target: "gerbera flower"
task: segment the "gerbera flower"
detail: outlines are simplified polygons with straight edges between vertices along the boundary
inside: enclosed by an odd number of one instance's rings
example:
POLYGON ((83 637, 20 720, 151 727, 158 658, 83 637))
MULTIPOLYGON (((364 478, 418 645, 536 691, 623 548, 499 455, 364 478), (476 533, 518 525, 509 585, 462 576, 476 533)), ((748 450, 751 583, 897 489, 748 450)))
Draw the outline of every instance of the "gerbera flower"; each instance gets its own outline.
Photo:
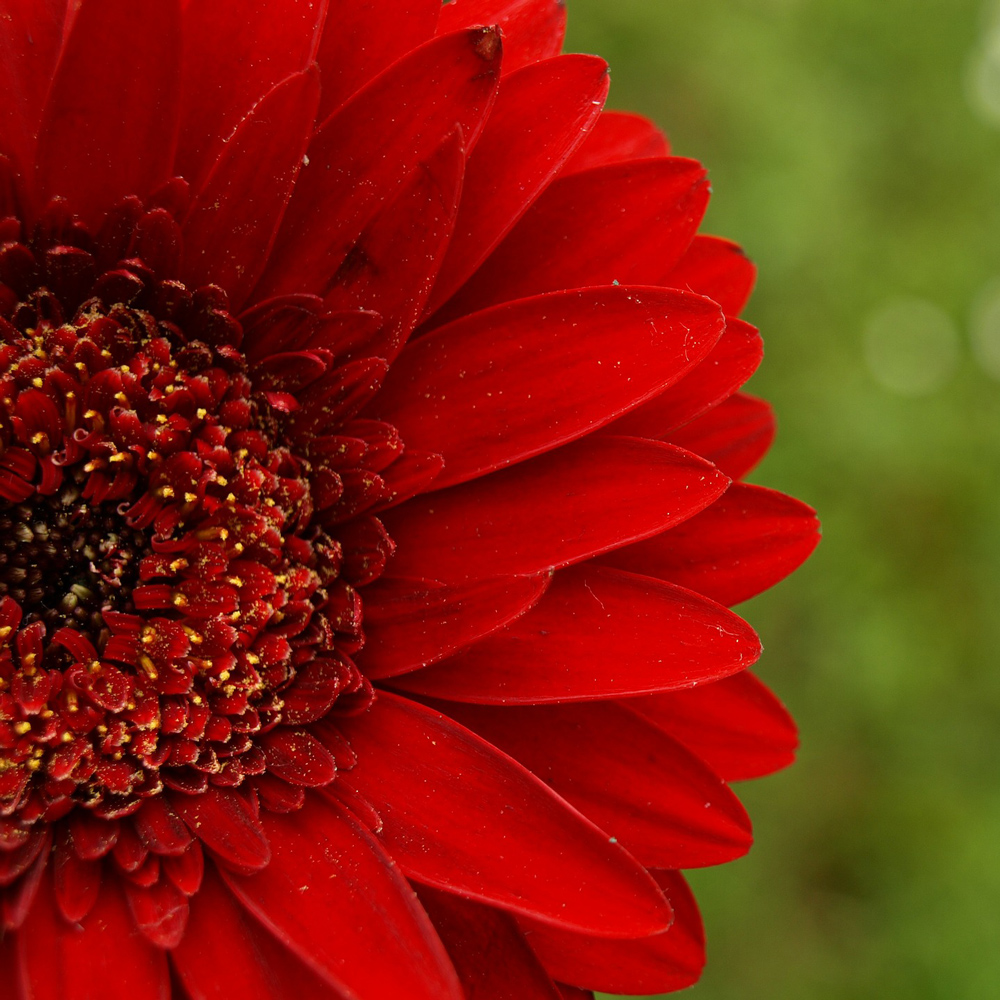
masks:
POLYGON ((639 117, 603 112, 607 67, 592 56, 560 55, 564 10, 553 0, 379 0, 367 3, 290 0, 12 0, 0 21, 0 983, 14 1000, 304 997, 348 1000, 581 997, 592 989, 656 992, 692 983, 702 966, 702 927, 679 868, 725 862, 748 849, 749 821, 726 782, 766 773, 791 759, 795 729, 777 701, 746 670, 760 652, 753 630, 726 608, 784 577, 815 545, 816 520, 803 504, 740 480, 771 442, 768 405, 737 391, 761 358, 757 331, 737 319, 754 271, 732 243, 695 234, 709 193, 701 166, 669 155, 663 136, 639 117))

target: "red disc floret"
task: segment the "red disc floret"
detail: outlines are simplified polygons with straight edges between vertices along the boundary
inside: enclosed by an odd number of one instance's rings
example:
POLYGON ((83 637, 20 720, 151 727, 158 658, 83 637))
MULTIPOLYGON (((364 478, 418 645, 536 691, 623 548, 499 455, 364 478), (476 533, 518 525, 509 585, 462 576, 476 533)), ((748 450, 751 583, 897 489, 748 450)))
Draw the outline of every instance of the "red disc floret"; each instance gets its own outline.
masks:
MULTIPOLYGON (((330 753, 303 727, 324 717, 341 695, 351 695, 343 707, 366 703, 371 690, 347 655, 360 643, 360 602, 348 580, 371 576, 370 566, 346 568, 332 518, 315 513, 371 492, 372 477, 320 467, 296 445, 298 404, 273 369, 254 369, 241 352, 242 329, 218 286, 190 290, 175 278, 177 227, 169 211, 128 202, 94 239, 55 204, 29 241, 15 219, 3 222, 0 274, 0 524, 9 540, 0 551, 0 823, 7 838, 81 808, 97 822, 129 816, 167 787, 183 794, 278 779, 296 786, 326 784, 336 770, 330 753)), ((283 365, 329 365, 323 354, 283 365)))

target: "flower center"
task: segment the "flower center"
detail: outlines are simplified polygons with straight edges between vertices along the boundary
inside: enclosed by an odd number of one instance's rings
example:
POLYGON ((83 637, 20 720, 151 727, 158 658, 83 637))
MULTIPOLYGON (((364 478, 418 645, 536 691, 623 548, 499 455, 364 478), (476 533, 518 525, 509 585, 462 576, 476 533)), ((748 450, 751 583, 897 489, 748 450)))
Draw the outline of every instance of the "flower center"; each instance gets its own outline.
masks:
POLYGON ((95 646, 102 649, 108 637, 102 609, 133 613, 132 592, 138 580, 139 562, 152 553, 147 533, 130 526, 112 504, 89 505, 82 497, 83 473, 79 468, 55 496, 34 496, 31 503, 0 503, 0 597, 9 596, 22 606, 25 625, 41 620, 49 631, 67 625, 87 635, 95 646))
POLYGON ((348 581, 335 517, 315 514, 348 491, 338 474, 309 458, 289 422, 298 403, 248 362, 240 350, 242 331, 219 287, 191 290, 173 278, 160 278, 137 256, 99 265, 109 250, 77 227, 60 236, 40 225, 44 236, 0 248, 0 824, 14 822, 20 830, 83 806, 105 821, 129 815, 166 786, 190 794, 270 774, 300 784, 294 753, 311 738, 301 727, 324 717, 339 697, 371 698, 371 690, 346 654, 359 643, 360 604, 348 581))

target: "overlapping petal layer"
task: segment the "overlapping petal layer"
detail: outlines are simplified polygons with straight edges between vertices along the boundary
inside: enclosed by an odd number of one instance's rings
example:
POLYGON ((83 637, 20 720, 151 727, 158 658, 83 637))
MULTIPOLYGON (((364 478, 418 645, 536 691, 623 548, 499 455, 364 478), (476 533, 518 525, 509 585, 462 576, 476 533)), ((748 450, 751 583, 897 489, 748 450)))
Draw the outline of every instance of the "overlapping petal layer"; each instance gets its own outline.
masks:
POLYGON ((753 629, 728 608, 778 581, 808 557, 819 532, 813 512, 801 502, 741 480, 769 448, 775 425, 767 403, 738 392, 762 359, 759 333, 737 317, 753 287, 754 267, 733 243, 697 232, 709 196, 706 174, 641 117, 605 110, 607 67, 593 56, 561 55, 566 10, 559 0, 169 1, 12 0, 0 21, 0 622, 0 976, 12 1000, 273 998, 582 1000, 594 991, 659 992, 689 986, 704 964, 703 928, 679 868, 725 862, 749 848, 750 822, 727 783, 784 767, 795 753, 795 724, 748 668, 761 653, 753 629))

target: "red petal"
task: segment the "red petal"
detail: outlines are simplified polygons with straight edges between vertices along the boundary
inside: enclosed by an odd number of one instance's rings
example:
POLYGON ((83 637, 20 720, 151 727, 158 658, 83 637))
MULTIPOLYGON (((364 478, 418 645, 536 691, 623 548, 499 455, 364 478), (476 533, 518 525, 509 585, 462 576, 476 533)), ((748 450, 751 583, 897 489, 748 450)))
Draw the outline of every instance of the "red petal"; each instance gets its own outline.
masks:
POLYGON ((241 1000, 343 1000, 343 994, 334 990, 283 946, 239 905, 221 882, 213 869, 209 868, 200 891, 192 900, 187 934, 172 953, 172 961, 191 1000, 219 1000, 230 997, 241 1000))
POLYGON ((559 983, 557 983, 557 989, 562 1000, 594 1000, 594 995, 593 991, 585 990, 559 983))
POLYGON ((411 174, 396 196, 385 205, 362 235, 333 279, 333 287, 325 302, 330 311, 376 308, 385 320, 377 346, 365 345, 372 354, 392 359, 413 330, 429 296, 441 262, 443 250, 451 236, 457 211, 465 165, 464 147, 460 131, 456 130, 442 142, 441 146, 411 174))
POLYGON ((506 628, 436 666, 395 679, 392 686, 448 700, 493 704, 536 704, 549 702, 582 701, 680 689, 732 674, 757 661, 760 643, 750 626, 730 611, 692 592, 651 579, 596 566, 586 565, 560 572, 535 608, 506 628))
POLYGON ((101 865, 99 861, 86 861, 79 858, 73 851, 70 845, 63 841, 58 843, 53 853, 53 880, 56 899, 61 914, 72 923, 77 923, 83 920, 92 909, 97 899, 101 884, 101 865))
POLYGON ((616 421, 607 429, 611 432, 660 439, 664 438, 673 430, 726 399, 754 373, 763 357, 763 345, 757 329, 740 320, 728 319, 725 331, 713 349, 697 367, 666 392, 616 421))
POLYGON ((583 142, 562 168, 562 176, 608 164, 635 160, 668 156, 670 151, 666 137, 654 123, 639 115, 620 111, 604 110, 583 142))
POLYGON ((398 547, 392 563, 393 576, 427 577, 447 582, 511 575, 529 575, 575 562, 658 533, 703 509, 721 494, 729 481, 702 459, 663 443, 608 436, 592 436, 515 466, 451 489, 417 498, 383 515, 387 529, 398 547))
POLYGON ((184 936, 189 910, 187 897, 170 881, 162 879, 149 887, 144 887, 125 880, 123 887, 137 927, 156 946, 169 949, 175 947, 184 936))
POLYGON ((527 209, 580 142, 605 101, 608 88, 607 64, 594 56, 566 55, 528 66, 506 78, 481 139, 468 161, 462 200, 455 231, 428 307, 428 314, 440 307, 469 277, 527 209))
POLYGON ((669 441, 708 459, 733 480, 741 479, 763 458, 774 439, 775 425, 773 410, 765 400, 737 392, 727 400, 670 434, 669 441))
POLYGON ((737 483, 711 506, 686 523, 663 534, 609 554, 600 561, 619 568, 656 577, 695 590, 729 607, 764 591, 790 574, 808 557, 819 542, 819 523, 812 508, 793 498, 759 486, 737 483))
POLYGON ((317 787, 328 784, 336 776, 336 765, 328 750, 314 737, 305 731, 279 727, 264 735, 260 740, 268 770, 281 779, 290 783, 307 787, 317 787))
POLYGON ((50 875, 46 874, 37 897, 24 926, 17 936, 19 947, 24 1000, 123 1000, 168 1000, 170 993, 169 975, 165 954, 138 932, 116 879, 105 877, 97 903, 81 926, 66 922, 58 911, 50 875))
POLYGON ((723 319, 714 302, 653 288, 608 287, 555 293, 504 305, 458 320, 407 345, 370 407, 371 413, 397 426, 408 447, 431 448, 445 456, 445 467, 435 481, 435 489, 471 479, 581 437, 676 382, 709 352, 723 331, 723 319))
POLYGON ((68 199, 72 209, 92 224, 98 221, 109 207, 130 195, 145 196, 169 176, 175 144, 181 45, 180 0, 164 0, 148 6, 129 0, 89 0, 79 8, 51 87, 40 127, 37 158, 38 189, 43 198, 58 195, 68 199))
POLYGON ((708 202, 709 188, 704 168, 698 162, 677 157, 619 163, 574 174, 553 182, 479 269, 434 320, 438 322, 501 302, 560 289, 616 284, 660 285, 693 238, 708 202))
POLYGON ((625 852, 521 766, 443 715, 387 692, 382 692, 366 714, 338 722, 359 758, 358 765, 340 780, 359 790, 383 819, 380 839, 408 876, 425 884, 568 927, 611 936, 627 936, 662 929, 669 921, 669 912, 643 869, 625 852))
POLYGON ((527 943, 513 918, 499 910, 450 894, 419 886, 418 896, 431 918, 451 958, 468 997, 478 1000, 560 1000, 559 993, 527 943))
POLYGON ((564 0, 454 0, 442 6, 439 28, 440 33, 480 24, 499 24, 503 34, 504 53, 503 68, 505 74, 529 64, 557 55, 561 49, 565 30, 566 14, 564 0))
POLYGON ((183 854, 192 842, 192 836, 187 826, 173 810, 164 797, 159 796, 146 801, 132 819, 135 830, 146 847, 158 854, 173 855, 183 854))
POLYGON ((380 511, 399 504, 415 496, 428 490, 442 470, 445 461, 439 454, 415 451, 406 451, 383 475, 385 487, 389 492, 386 498, 374 507, 372 511, 380 511))
POLYGON ((797 729, 791 716, 770 690, 747 670, 717 682, 682 691, 631 700, 625 704, 686 745, 726 781, 745 780, 769 774, 786 766, 793 761, 798 743, 797 729))
POLYGON ((322 72, 323 90, 319 117, 321 121, 376 75, 396 60, 433 36, 441 5, 440 0, 380 0, 376 3, 353 0, 333 0, 317 56, 322 72))
POLYGON ((462 993, 445 951, 405 880, 375 841, 345 809, 329 800, 314 795, 301 810, 288 816, 266 814, 264 822, 275 854, 265 871, 251 876, 237 876, 222 870, 222 876, 244 906, 298 957, 336 987, 365 998, 404 997, 410 1000, 461 1000, 462 993))
POLYGON ((192 287, 213 282, 226 289, 233 311, 238 310, 263 270, 278 227, 290 198, 310 135, 319 97, 319 80, 316 69, 287 78, 258 103, 229 139, 194 203, 184 227, 185 253, 185 279, 192 287))
POLYGON ((671 286, 689 290, 708 296, 721 305, 728 316, 737 316, 745 305, 751 294, 756 279, 756 268, 736 243, 713 236, 700 235, 695 237, 687 252, 663 283, 671 286))
POLYGON ((10 994, 8 1000, 24 1000, 25 995, 20 986, 20 980, 17 944, 16 938, 11 935, 4 935, 0 940, 0 982, 6 984, 10 994))
POLYGON ((277 294, 303 291, 323 293, 371 218, 407 178, 459 125, 467 150, 475 142, 495 97, 500 55, 499 37, 492 28, 451 34, 428 42, 392 65, 328 119, 314 137, 308 151, 309 164, 301 174, 279 234, 271 263, 256 294, 258 300, 277 294))
POLYGON ((238 793, 214 788, 210 788, 201 794, 189 795, 178 793, 170 796, 170 805, 209 850, 224 864, 238 871, 255 871, 268 865, 270 858, 270 849, 261 823, 251 812, 244 799, 238 793))
POLYGON ((44 4, 36 0, 5 0, 0 26, 0 92, 5 96, 0 103, 0 152, 9 155, 20 168, 22 176, 28 175, 28 168, 33 161, 35 141, 39 122, 61 42, 66 0, 52 0, 44 4))
POLYGON ((455 705, 445 709, 462 723, 520 762, 610 835, 646 867, 686 868, 722 864, 746 853, 752 841, 749 817, 725 783, 692 753, 652 724, 636 725, 636 714, 612 702, 581 704, 514 707, 455 705))
POLYGON ((364 623, 366 644, 355 658, 367 677, 376 679, 396 676, 433 663, 499 629, 521 615, 537 602, 548 583, 547 576, 506 578, 448 587, 427 585, 417 581, 385 580, 376 583, 364 590, 364 623))
POLYGON ((526 937, 548 971, 554 978, 586 988, 617 993, 648 994, 679 990, 691 985, 698 979, 704 964, 704 933, 694 898, 682 876, 676 872, 652 872, 666 894, 675 910, 675 921, 669 929, 657 935, 637 940, 613 941, 593 938, 543 926, 536 922, 521 921, 526 937))
POLYGON ((196 192, 239 125, 257 103, 286 77, 305 70, 314 57, 326 13, 326 0, 304 3, 298 0, 188 0, 184 13, 184 49, 181 127, 177 157, 177 171, 193 185, 196 192))

